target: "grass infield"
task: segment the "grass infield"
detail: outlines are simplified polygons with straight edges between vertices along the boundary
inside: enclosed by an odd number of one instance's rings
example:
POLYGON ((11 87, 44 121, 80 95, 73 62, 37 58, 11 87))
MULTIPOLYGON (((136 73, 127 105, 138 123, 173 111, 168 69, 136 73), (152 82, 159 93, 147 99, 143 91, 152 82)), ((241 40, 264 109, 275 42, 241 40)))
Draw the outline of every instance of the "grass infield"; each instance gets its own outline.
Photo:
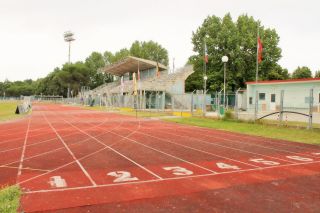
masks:
POLYGON ((2 121, 14 119, 22 117, 24 115, 19 114, 15 114, 15 112, 17 105, 20 102, 16 101, 0 101, 0 121, 2 121))
POLYGON ((10 186, 2 189, 0 189, 0 212, 3 213, 13 213, 18 211, 19 205, 20 200, 21 192, 20 188, 17 186, 10 186))
POLYGON ((256 124, 252 123, 242 122, 231 120, 220 120, 207 118, 193 117, 188 118, 176 118, 164 119, 164 120, 172 122, 190 125, 217 129, 246 134, 250 135, 261 136, 269 138, 279 139, 310 144, 315 144, 320 145, 320 130, 318 129, 310 130, 293 128, 291 127, 284 127, 267 124, 260 123, 256 124))

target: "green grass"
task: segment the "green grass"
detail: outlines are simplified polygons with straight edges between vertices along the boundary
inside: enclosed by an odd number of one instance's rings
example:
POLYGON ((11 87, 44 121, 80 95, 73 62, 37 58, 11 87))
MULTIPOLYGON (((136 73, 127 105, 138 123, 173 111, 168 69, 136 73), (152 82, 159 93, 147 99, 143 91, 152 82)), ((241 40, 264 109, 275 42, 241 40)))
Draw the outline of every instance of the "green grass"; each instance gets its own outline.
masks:
MULTIPOLYGON (((97 106, 90 107, 88 106, 81 107, 89 110, 106 111, 115 111, 119 114, 132 116, 136 116, 136 111, 131 109, 127 109, 121 110, 114 108, 115 109, 108 108, 101 106, 103 107, 97 106)), ((140 117, 157 117, 168 116, 172 116, 172 112, 164 112, 158 111, 160 112, 154 111, 137 111, 137 116, 140 117)))
POLYGON ((13 213, 18 211, 19 205, 20 200, 21 192, 20 188, 17 186, 10 186, 0 190, 0 212, 3 213, 13 213))
POLYGON ((1 101, 0 104, 0 121, 2 121, 14 119, 22 117, 24 115, 19 114, 15 114, 15 112, 17 105, 20 102, 16 101, 1 101))
POLYGON ((241 122, 230 120, 219 120, 206 118, 194 117, 188 118, 176 118, 164 119, 164 120, 172 122, 190 125, 217 129, 246 134, 250 135, 261 136, 269 138, 280 139, 297 142, 320 145, 320 130, 318 129, 311 130, 282 127, 273 125, 259 124, 249 123, 245 122, 241 122))

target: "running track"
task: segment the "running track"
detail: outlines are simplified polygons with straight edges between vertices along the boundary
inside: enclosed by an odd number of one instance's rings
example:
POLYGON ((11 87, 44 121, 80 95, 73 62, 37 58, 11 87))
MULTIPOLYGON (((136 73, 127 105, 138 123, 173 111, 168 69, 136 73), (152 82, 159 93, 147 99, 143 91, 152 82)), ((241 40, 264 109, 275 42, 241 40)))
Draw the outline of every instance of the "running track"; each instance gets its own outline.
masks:
POLYGON ((210 129, 175 124, 152 119, 142 119, 110 113, 84 110, 76 107, 57 105, 34 104, 32 115, 24 119, 0 124, 0 186, 18 184, 22 187, 24 193, 22 197, 21 208, 24 212, 49 211, 56 212, 316 212, 320 210, 320 147, 309 145, 269 139, 210 129))

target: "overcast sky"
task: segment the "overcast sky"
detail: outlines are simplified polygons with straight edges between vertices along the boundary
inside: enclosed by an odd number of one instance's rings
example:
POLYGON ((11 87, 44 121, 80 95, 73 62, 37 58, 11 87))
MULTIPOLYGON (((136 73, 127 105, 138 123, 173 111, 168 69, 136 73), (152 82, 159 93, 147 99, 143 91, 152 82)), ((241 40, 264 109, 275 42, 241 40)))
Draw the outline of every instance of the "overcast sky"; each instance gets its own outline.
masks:
POLYGON ((63 38, 63 31, 70 30, 74 32, 76 40, 72 45, 71 61, 84 60, 93 51, 103 52, 107 50, 114 52, 122 48, 130 47, 131 43, 136 40, 144 41, 153 40, 159 43, 169 51, 170 65, 174 56, 176 67, 184 65, 188 57, 193 54, 191 40, 192 31, 196 30, 208 15, 215 15, 221 17, 230 12, 234 20, 240 15, 246 13, 261 21, 264 26, 270 28, 275 28, 280 37, 280 46, 282 50, 282 58, 279 63, 291 72, 298 66, 309 66, 313 71, 320 70, 320 15, 319 11, 320 3, 316 0, 270 0, 266 1, 248 0, 231 0, 227 1, 205 0, 0 0, 0 81, 7 79, 12 80, 35 79, 45 76, 56 67, 61 65, 67 61, 67 53, 68 47, 63 38))

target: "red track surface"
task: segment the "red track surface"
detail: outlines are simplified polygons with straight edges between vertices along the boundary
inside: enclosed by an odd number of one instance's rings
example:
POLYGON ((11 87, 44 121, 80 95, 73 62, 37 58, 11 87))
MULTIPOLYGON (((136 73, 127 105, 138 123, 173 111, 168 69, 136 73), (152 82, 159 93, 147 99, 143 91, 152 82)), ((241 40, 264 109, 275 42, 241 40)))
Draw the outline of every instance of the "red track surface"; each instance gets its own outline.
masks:
POLYGON ((83 110, 79 108, 57 105, 45 105, 39 104, 34 106, 32 115, 22 120, 0 124, 0 186, 19 184, 24 192, 21 209, 26 212, 44 211, 67 212, 235 212, 320 212, 320 146, 315 146, 250 136, 222 131, 163 122, 158 120, 146 119, 145 120, 116 114, 83 110), (61 181, 66 183, 61 185, 61 181))

